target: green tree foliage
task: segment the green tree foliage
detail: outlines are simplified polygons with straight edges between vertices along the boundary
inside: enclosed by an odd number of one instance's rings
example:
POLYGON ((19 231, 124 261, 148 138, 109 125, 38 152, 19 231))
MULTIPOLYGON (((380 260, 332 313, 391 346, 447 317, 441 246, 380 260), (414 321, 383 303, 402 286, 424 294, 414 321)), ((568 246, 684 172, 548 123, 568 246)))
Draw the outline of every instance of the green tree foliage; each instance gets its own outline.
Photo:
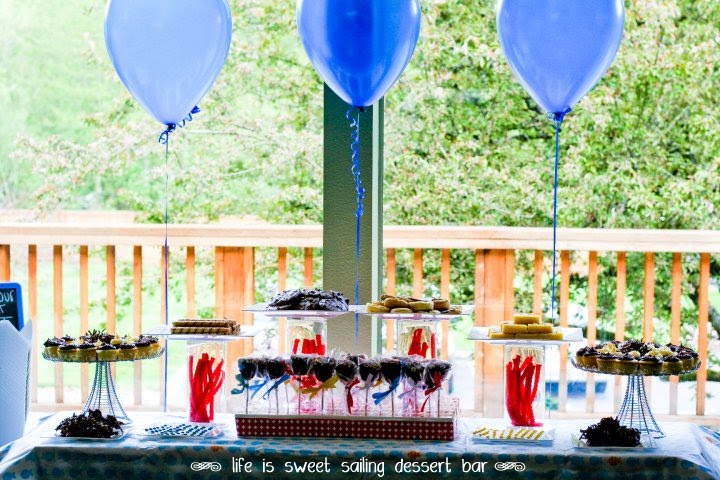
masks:
MULTIPOLYGON (((628 0, 625 36, 615 62, 598 86, 576 106, 563 125, 559 224, 566 227, 720 229, 720 176, 720 3, 714 0, 628 0)), ((389 224, 430 224, 550 226, 553 127, 512 76, 496 39, 494 3, 459 0, 424 0, 421 41, 409 69, 387 97, 385 221, 389 224)), ((234 38, 226 67, 191 125, 173 135, 170 147, 172 221, 203 222, 228 214, 255 214, 269 221, 299 223, 322 221, 322 178, 321 171, 322 85, 305 56, 295 30, 294 1, 233 0, 234 38)), ((4 204, 50 208, 122 208, 142 211, 150 221, 161 221, 164 179, 163 148, 154 141, 161 129, 121 89, 105 56, 96 52, 101 41, 101 11, 72 9, 75 16, 89 15, 96 23, 84 51, 88 60, 82 68, 104 78, 104 85, 111 93, 86 120, 81 136, 48 127, 30 129, 20 139, 12 156, 12 165, 32 165, 36 172, 3 185, 4 204)), ((637 335, 642 312, 641 293, 642 255, 628 255, 630 333, 637 335)), ((614 315, 614 256, 602 256, 600 321, 611 332, 614 315)), ((453 252, 455 295, 462 301, 472 297, 472 259, 467 252, 453 252)), ((669 322, 669 257, 660 255, 657 262, 657 317, 669 322)), ((686 324, 693 323, 697 257, 684 258, 686 324)), ((528 306, 530 286, 520 269, 518 304, 528 306)), ((582 304, 586 279, 579 275, 572 277, 577 304, 582 304)), ((65 11, 86 2, 75 0, 51 6, 65 11)), ((400 283, 410 283, 410 271, 400 263, 400 283)), ((429 280, 437 277, 437 260, 428 260, 429 280)), ((79 81, 74 92, 87 91, 79 81)), ((521 256, 518 264, 527 266, 530 262, 521 256)), ((65 113, 78 120, 70 107, 65 113)), ((7 86, 22 91, 22 84, 7 86)))

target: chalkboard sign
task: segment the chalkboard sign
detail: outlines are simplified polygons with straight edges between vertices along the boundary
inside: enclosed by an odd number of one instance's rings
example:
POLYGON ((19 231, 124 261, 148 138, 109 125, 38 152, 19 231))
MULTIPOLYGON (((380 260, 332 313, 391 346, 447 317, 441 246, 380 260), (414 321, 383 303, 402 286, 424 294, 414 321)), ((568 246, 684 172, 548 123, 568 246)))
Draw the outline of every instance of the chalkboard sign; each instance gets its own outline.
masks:
POLYGON ((23 318, 22 295, 21 285, 14 283, 0 283, 0 321, 10 321, 18 330, 22 330, 24 323, 23 318))

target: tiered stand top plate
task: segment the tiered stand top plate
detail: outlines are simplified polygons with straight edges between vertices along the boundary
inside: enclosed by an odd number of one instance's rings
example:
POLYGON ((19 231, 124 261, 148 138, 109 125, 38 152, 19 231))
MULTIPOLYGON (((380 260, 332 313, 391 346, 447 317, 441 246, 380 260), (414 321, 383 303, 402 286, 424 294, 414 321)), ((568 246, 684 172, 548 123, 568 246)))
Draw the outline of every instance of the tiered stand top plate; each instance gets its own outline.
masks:
POLYGON ((244 310, 255 315, 271 317, 306 318, 311 318, 330 319, 343 315, 356 313, 383 319, 406 320, 424 320, 431 321, 450 320, 462 316, 471 315, 475 305, 463 305, 462 310, 460 314, 434 314, 425 312, 403 313, 368 313, 366 309, 366 305, 350 305, 348 311, 300 310, 267 310, 267 303, 261 303, 250 306, 244 310))
POLYGON ((580 370, 590 373, 594 373, 610 375, 631 376, 655 376, 659 377, 664 376, 679 375, 683 375, 692 373, 696 372, 699 368, 700 364, 690 369, 684 370, 678 373, 668 373, 664 372, 650 373, 645 373, 638 371, 634 373, 628 373, 606 372, 602 371, 595 367, 582 366, 576 363, 575 358, 570 358, 571 362, 574 367, 580 370))
POLYGON ((192 334, 171 334, 171 325, 161 325, 152 328, 142 334, 144 335, 159 336, 165 337, 169 340, 200 341, 230 342, 255 337, 258 329, 243 325, 239 334, 235 335, 192 334))
POLYGON ((468 340, 480 341, 494 344, 505 345, 535 345, 542 346, 561 345, 576 342, 585 342, 581 328, 556 328, 556 330, 563 333, 563 340, 521 339, 491 339, 489 335, 491 327, 473 327, 468 334, 468 340))
POLYGON ((92 360, 86 359, 65 359, 50 357, 43 351, 41 356, 46 360, 53 362, 74 363, 105 363, 126 362, 130 362, 154 359, 162 356, 164 352, 164 348, 162 348, 155 352, 150 356, 140 358, 128 359, 103 360, 99 360, 96 358, 92 360))

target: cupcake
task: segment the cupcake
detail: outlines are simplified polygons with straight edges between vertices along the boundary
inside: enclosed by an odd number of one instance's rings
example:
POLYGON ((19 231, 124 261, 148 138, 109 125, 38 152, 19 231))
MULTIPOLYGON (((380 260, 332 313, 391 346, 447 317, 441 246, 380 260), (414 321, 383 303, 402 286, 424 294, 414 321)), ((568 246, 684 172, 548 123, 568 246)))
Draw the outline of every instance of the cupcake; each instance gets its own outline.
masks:
POLYGON ((697 369, 700 364, 700 359, 698 353, 692 350, 688 352, 692 358, 692 369, 697 369))
POLYGON ((71 343, 75 343, 75 338, 71 336, 67 335, 63 336, 60 340, 64 341, 62 342, 67 344, 71 343))
POLYGON ((108 343, 105 343, 100 346, 96 348, 96 352, 98 361, 115 361, 118 357, 118 349, 114 346, 108 343))
POLYGON ((119 360, 135 360, 137 352, 137 346, 133 343, 123 343, 119 345, 119 350, 117 356, 119 360))
POLYGON ((146 359, 152 357, 152 352, 150 340, 144 337, 139 339, 136 343, 137 353, 137 357, 135 358, 142 359, 146 359))
POLYGON ((581 367, 585 367, 587 366, 585 360, 585 354, 587 350, 588 347, 583 347, 578 350, 577 351, 575 355, 575 362, 577 366, 581 367))
POLYGON ((638 351, 643 348, 644 344, 642 341, 636 340, 627 340, 621 344, 619 350, 623 353, 628 353, 631 351, 638 351))
POLYGON ((112 338, 109 343, 114 346, 118 348, 123 344, 123 343, 122 339, 118 338, 112 338))
POLYGON ((48 338, 44 344, 44 352, 49 359, 54 359, 58 358, 58 348, 64 343, 60 339, 54 338, 48 338))
POLYGON ((78 358, 78 354, 77 345, 73 343, 67 343, 58 347, 58 356, 60 360, 67 361, 76 361, 78 358))
POLYGON ((78 360, 85 362, 92 362, 96 361, 97 357, 96 356, 95 347, 94 343, 84 342, 78 346, 78 360))
POLYGON ((644 375, 655 375, 661 372, 663 360, 657 356, 651 354, 647 354, 639 358, 639 372, 644 375))
POLYGON ((616 371, 618 374, 627 375, 632 375, 637 373, 638 367, 638 360, 632 355, 626 353, 621 356, 617 358, 616 371))
POLYGON ((588 347, 585 353, 584 357, 585 367, 592 369, 597 369, 597 359, 600 354, 597 351, 594 347, 588 347))
POLYGON ((150 348, 151 354, 153 357, 158 355, 162 352, 162 347, 160 343, 158 338, 153 336, 146 336, 148 337, 144 337, 150 342, 150 348))
POLYGON ((617 370, 617 359, 615 355, 608 353, 604 353, 599 355, 598 356, 596 361, 597 363, 597 368, 600 373, 615 374, 617 370))
POLYGON ((682 371, 691 371, 693 368, 694 360, 690 353, 686 351, 681 351, 676 354, 676 356, 680 361, 680 366, 682 371))
POLYGON ((672 356, 665 358, 661 370, 663 374, 670 375, 678 375, 683 369, 680 359, 676 355, 672 355, 672 356))

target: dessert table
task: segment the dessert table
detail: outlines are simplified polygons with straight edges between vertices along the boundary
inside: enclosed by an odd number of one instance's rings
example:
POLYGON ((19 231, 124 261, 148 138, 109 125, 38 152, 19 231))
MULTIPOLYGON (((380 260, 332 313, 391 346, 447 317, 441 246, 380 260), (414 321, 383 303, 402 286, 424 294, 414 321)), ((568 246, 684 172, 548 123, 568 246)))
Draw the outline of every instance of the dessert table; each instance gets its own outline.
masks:
POLYGON ((144 426, 158 420, 157 414, 134 413, 134 423, 120 440, 85 440, 52 438, 54 428, 67 413, 48 416, 37 427, 15 442, 0 448, 0 479, 51 478, 97 478, 110 471, 113 477, 157 479, 180 478, 224 478, 233 474, 241 474, 246 478, 307 478, 309 473, 318 478, 403 478, 430 474, 432 478, 493 476, 497 478, 571 478, 698 479, 720 478, 720 435, 702 427, 686 423, 663 423, 667 438, 657 439, 657 449, 625 452, 573 447, 570 436, 591 423, 586 420, 551 421, 550 425, 555 427, 555 441, 550 445, 496 443, 479 443, 470 438, 471 427, 489 423, 478 419, 464 419, 459 438, 449 442, 369 440, 348 439, 236 438, 231 416, 219 416, 228 425, 220 436, 207 439, 160 439, 138 435, 144 426), (378 475, 380 462, 384 462, 382 476, 378 475), (270 474, 268 464, 275 469, 270 474))

